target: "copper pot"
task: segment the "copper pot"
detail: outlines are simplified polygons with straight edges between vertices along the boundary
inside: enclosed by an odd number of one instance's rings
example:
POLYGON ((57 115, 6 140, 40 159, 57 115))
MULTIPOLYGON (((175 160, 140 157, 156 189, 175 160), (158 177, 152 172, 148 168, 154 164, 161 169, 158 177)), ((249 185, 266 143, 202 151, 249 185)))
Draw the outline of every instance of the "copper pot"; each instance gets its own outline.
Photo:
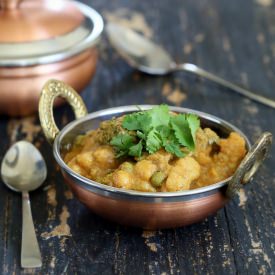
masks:
MULTIPOLYGON (((244 184, 248 183, 269 151, 273 136, 269 133, 263 133, 252 147, 247 138, 239 129, 227 122, 217 117, 197 111, 178 107, 169 107, 173 111, 179 113, 193 113, 199 116, 203 127, 210 127, 223 137, 234 131, 238 133, 245 139, 248 152, 232 177, 209 186, 186 191, 174 192, 159 192, 155 193, 134 191, 121 189, 101 184, 86 178, 76 173, 66 165, 62 158, 62 151, 71 144, 76 136, 98 127, 101 121, 132 112, 138 110, 136 106, 126 106, 102 110, 87 115, 86 107, 78 94, 69 86, 59 81, 50 80, 45 85, 41 93, 39 105, 39 115, 43 130, 49 142, 53 144, 53 152, 56 160, 60 167, 65 180, 77 198, 94 212, 99 215, 121 224, 151 229, 167 228, 183 226, 197 222, 214 213, 225 205, 231 197, 235 195, 244 184), (60 96, 64 97, 73 107, 77 119, 59 131, 55 124, 52 112, 52 105, 55 98, 60 96)), ((143 105, 141 109, 150 109, 152 105, 143 105)))
POLYGON ((78 2, 62 0, 57 2, 46 0, 41 1, 33 0, 0 0, 0 113, 6 114, 14 116, 31 114, 37 110, 39 96, 39 92, 46 80, 53 77, 64 81, 68 83, 78 91, 81 91, 89 82, 95 71, 97 60, 97 53, 95 46, 103 30, 103 22, 102 18, 96 11, 89 7, 78 2))

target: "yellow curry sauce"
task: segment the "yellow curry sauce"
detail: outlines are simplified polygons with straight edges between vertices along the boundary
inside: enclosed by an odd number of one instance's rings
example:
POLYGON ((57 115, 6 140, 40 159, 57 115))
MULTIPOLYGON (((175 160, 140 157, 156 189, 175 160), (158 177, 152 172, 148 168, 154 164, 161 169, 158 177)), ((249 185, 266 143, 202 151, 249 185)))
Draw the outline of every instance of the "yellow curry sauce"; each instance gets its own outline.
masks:
POLYGON ((68 166, 76 172, 83 176, 103 184, 120 188, 149 192, 159 192, 187 190, 205 186, 221 181, 231 176, 234 172, 246 153, 245 144, 245 140, 238 134, 233 132, 226 138, 220 138, 215 132, 208 128, 203 129, 199 128, 196 133, 196 146, 194 151, 189 153, 184 157, 180 158, 162 149, 152 154, 145 153, 143 152, 141 157, 116 158, 116 153, 114 148, 110 145, 102 142, 102 129, 104 129, 104 122, 102 127, 91 131, 85 135, 77 137, 71 149, 65 153, 64 159, 68 166))

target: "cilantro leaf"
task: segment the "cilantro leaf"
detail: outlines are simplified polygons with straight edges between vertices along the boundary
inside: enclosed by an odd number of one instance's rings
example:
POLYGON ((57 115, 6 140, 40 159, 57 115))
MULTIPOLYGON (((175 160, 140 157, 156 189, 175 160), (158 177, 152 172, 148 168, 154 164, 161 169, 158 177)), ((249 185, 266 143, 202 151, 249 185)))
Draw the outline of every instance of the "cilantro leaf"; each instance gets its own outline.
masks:
POLYGON ((131 156, 140 157, 142 153, 143 146, 142 144, 142 140, 140 140, 139 143, 135 144, 137 145, 132 145, 129 149, 129 155, 131 156))
POLYGON ((161 148, 162 144, 162 142, 160 138, 156 129, 152 129, 148 134, 147 136, 146 143, 146 149, 150 154, 154 153, 161 148))
POLYGON ((119 134, 115 136, 114 136, 110 142, 110 144, 117 148, 117 152, 118 150, 116 157, 120 157, 128 154, 128 148, 134 145, 134 139, 131 135, 127 134, 119 134))
POLYGON ((119 148, 120 149, 126 149, 130 146, 134 144, 134 139, 131 135, 127 134, 119 134, 112 138, 110 144, 119 148))
POLYGON ((180 146, 179 143, 175 142, 169 142, 169 141, 164 144, 164 147, 166 151, 175 155, 180 158, 185 156, 183 152, 180 150, 180 146))
POLYGON ((161 125, 156 128, 156 129, 158 132, 162 140, 168 138, 171 133, 171 128, 168 126, 161 125))
POLYGON ((126 133, 121 133, 112 138, 110 144, 117 148, 117 157, 129 155, 141 157, 142 151, 146 151, 151 154, 156 152, 162 147, 167 151, 179 157, 184 157, 185 153, 182 151, 182 147, 186 147, 190 151, 194 150, 195 146, 196 134, 197 129, 200 127, 200 122, 198 116, 193 114, 183 114, 175 115, 169 113, 169 109, 167 105, 160 105, 146 111, 140 111, 125 116, 122 121, 122 126, 126 131, 126 133), (127 130, 132 132, 127 132, 127 130))
POLYGON ((145 139, 146 138, 145 134, 140 131, 136 131, 138 132, 136 133, 139 138, 141 139, 145 139))
POLYGON ((174 131, 176 137, 178 141, 182 146, 186 146, 189 150, 194 150, 194 142, 190 128, 185 114, 180 114, 171 118, 171 124, 174 131))
POLYGON ((187 120, 189 124, 189 128, 190 128, 194 143, 195 143, 196 137, 196 133, 198 129, 200 126, 200 121, 197 115, 191 114, 187 114, 187 120))
POLYGON ((122 123, 123 128, 124 128, 131 131, 132 130, 140 130, 146 133, 150 130, 151 124, 152 119, 148 112, 139 112, 131 114, 125 116, 122 123))
POLYGON ((161 104, 163 105, 157 106, 155 107, 150 110, 149 111, 151 118, 151 126, 155 128, 161 125, 166 126, 169 124, 170 117, 169 113, 169 109, 167 105, 161 104))

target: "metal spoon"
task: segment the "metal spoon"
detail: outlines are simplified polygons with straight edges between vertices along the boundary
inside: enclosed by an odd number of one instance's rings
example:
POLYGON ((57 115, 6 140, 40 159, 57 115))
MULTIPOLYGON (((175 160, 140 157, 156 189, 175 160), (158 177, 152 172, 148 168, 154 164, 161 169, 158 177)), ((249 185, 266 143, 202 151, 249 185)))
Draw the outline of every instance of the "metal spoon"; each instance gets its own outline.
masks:
POLYGON ((42 263, 41 256, 35 232, 31 211, 29 196, 28 192, 37 189, 44 181, 47 174, 47 170, 45 162, 42 156, 35 146, 28 142, 24 141, 20 141, 16 143, 8 150, 3 159, 1 167, 1 175, 4 182, 9 188, 17 192, 22 192, 22 214, 23 218, 22 233, 21 256, 21 267, 26 268, 41 267, 42 263))
POLYGON ((130 29, 113 23, 109 23, 106 28, 107 34, 112 45, 118 52, 130 65, 143 72, 154 75, 164 75, 172 72, 181 70, 193 73, 201 77, 205 78, 232 90, 255 101, 259 102, 270 107, 275 108, 275 100, 270 99, 252 92, 217 76, 193 64, 188 63, 176 64, 168 53, 160 46, 134 31, 130 29))

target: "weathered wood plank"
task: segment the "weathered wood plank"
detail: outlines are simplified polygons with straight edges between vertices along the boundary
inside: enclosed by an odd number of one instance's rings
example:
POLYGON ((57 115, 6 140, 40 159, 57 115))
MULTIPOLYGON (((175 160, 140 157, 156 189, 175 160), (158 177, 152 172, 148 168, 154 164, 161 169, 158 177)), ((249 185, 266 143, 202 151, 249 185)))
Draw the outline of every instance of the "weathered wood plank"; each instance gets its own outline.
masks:
MULTIPOLYGON (((271 154, 251 184, 243 189, 240 194, 222 210, 200 223, 183 228, 149 232, 138 229, 122 227, 104 220, 90 212, 75 199, 64 184, 51 152, 51 148, 42 135, 37 115, 19 120, 0 117, 0 155, 1 159, 11 143, 23 138, 33 142, 41 151, 47 162, 49 174, 45 183, 39 190, 31 193, 33 216, 43 258, 43 267, 38 270, 20 270, 21 214, 21 197, 0 184, 0 274, 38 273, 43 274, 224 274, 275 274, 275 218, 274 145, 271 154)), ((275 98, 274 88, 275 54, 275 8, 272 0, 216 1, 205 0, 201 1, 130 1, 123 0, 113 1, 97 0, 92 2, 85 0, 88 5, 92 5, 103 14, 106 20, 114 20, 134 28, 163 45, 178 62, 193 62, 214 73, 254 89, 264 95, 275 98)), ((241 128, 254 142, 261 132, 268 130, 275 134, 274 110, 249 101, 230 91, 186 73, 181 72, 163 77, 152 77, 137 72, 129 67, 111 48, 105 36, 99 46, 100 59, 95 77, 82 94, 90 112, 113 106, 148 103, 157 104, 162 102, 201 110, 222 117, 241 128)), ((64 106, 55 111, 57 123, 60 127, 74 118, 69 107, 64 106)))

